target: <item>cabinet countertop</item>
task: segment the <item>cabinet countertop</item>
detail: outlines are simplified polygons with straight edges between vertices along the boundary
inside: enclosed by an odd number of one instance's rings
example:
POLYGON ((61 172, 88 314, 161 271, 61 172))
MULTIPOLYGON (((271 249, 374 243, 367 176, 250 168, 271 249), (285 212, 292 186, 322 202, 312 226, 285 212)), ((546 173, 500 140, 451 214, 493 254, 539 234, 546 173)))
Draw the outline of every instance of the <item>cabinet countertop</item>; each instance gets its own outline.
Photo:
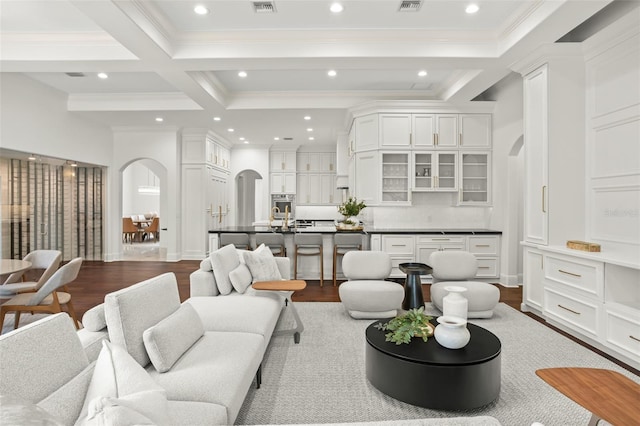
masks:
MULTIPOLYGON (((419 229, 415 228, 397 229, 367 227, 362 231, 355 231, 364 234, 408 234, 431 235, 449 235, 453 234, 464 235, 502 235, 501 231, 486 229, 419 229)), ((332 234, 337 232, 335 228, 326 226, 301 228, 291 228, 287 231, 282 231, 278 229, 259 226, 235 226, 218 229, 209 230, 209 233, 245 233, 252 234, 264 232, 274 232, 287 234, 311 232, 326 234, 332 234)), ((339 231, 342 232, 350 232, 348 231, 339 231)))

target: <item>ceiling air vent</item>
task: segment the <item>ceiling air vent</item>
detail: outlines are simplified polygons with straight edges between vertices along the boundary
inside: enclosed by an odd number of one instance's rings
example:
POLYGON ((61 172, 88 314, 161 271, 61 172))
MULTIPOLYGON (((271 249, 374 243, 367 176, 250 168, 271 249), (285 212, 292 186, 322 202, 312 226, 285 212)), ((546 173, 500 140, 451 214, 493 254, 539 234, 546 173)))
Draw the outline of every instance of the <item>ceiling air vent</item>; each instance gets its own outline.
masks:
POLYGON ((401 2, 399 9, 400 12, 416 12, 420 9, 422 4, 422 0, 405 0, 401 2))
POLYGON ((270 1, 257 1, 253 2, 253 4, 254 9, 255 13, 274 13, 276 12, 276 8, 274 2, 270 1))
POLYGON ((291 137, 284 137, 283 140, 287 141, 291 141, 294 139, 291 137))
POLYGON ((66 72, 65 74, 70 77, 85 77, 85 74, 81 72, 66 72))

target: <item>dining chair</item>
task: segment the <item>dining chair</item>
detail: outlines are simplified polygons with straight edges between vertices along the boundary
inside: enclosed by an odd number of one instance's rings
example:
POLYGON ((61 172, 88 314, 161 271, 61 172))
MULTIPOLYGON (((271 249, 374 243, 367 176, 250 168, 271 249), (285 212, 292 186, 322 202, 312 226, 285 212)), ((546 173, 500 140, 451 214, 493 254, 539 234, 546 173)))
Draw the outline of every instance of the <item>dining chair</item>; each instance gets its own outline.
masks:
POLYGON ((22 292, 36 291, 58 270, 62 256, 61 251, 55 250, 33 250, 24 257, 23 260, 31 262, 31 267, 27 270, 11 274, 0 287, 0 297, 4 296, 9 297, 22 292), (36 279, 24 279, 33 277, 32 271, 43 270, 42 274, 36 279))
POLYGON ((122 221, 123 235, 123 242, 132 242, 137 240, 135 239, 140 239, 141 234, 141 230, 137 228, 130 217, 123 217, 122 221))
POLYGON ((21 312, 44 313, 57 313, 62 312, 62 306, 66 306, 67 312, 72 318, 77 329, 80 329, 80 325, 71 302, 71 297, 66 286, 77 278, 83 259, 79 257, 72 260, 58 269, 36 293, 22 293, 15 296, 1 305, 0 306, 0 333, 3 326, 6 313, 11 312, 15 312, 15 316, 14 329, 18 328, 20 316, 21 312), (57 291, 62 288, 65 291, 57 291))
POLYGON ((159 219, 158 217, 154 217, 151 223, 148 227, 144 228, 143 233, 142 231, 143 241, 145 236, 149 236, 149 238, 153 237, 156 241, 159 239, 159 219))

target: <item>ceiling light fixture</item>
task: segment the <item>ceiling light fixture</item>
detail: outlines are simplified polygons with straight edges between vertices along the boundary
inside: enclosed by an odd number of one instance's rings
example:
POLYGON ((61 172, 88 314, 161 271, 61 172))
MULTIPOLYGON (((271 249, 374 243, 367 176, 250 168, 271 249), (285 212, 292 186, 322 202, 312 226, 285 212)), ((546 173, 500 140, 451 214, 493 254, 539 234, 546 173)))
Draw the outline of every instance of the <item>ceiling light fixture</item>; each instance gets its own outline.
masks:
POLYGON ((471 4, 466 7, 465 12, 468 14, 473 14, 479 11, 479 6, 475 4, 471 4))
POLYGON ((165 120, 161 117, 156 117, 155 120, 157 122, 162 122, 165 120))
POLYGON ((238 71, 238 76, 242 78, 243 78, 247 77, 247 73, 244 71, 240 71, 239 73, 238 71))
POLYGON ((312 137, 307 138, 311 141, 312 141, 316 138, 312 137))
POLYGON ((246 139, 243 137, 239 137, 240 142, 241 141, 244 141, 246 139))
POLYGON ((31 154, 28 158, 28 160, 33 161, 37 160, 36 159, 35 155, 31 154))
POLYGON ((233 132, 236 131, 232 128, 228 128, 227 131, 229 132, 233 132))
POLYGON ((334 70, 329 70, 327 73, 328 76, 331 77, 335 77, 337 74, 338 73, 334 70))
POLYGON ((199 15, 205 15, 209 13, 209 9, 202 5, 198 5, 194 7, 194 12, 199 15))
POLYGON ((330 5, 330 11, 334 13, 339 13, 343 11, 344 9, 344 8, 341 3, 336 2, 330 5))
POLYGON ((423 70, 421 70, 418 72, 418 76, 423 77, 427 76, 427 71, 423 70))
POLYGON ((221 118, 216 116, 217 117, 213 117, 213 120, 216 121, 221 121, 221 118))
POLYGON ((311 117, 310 116, 306 116, 305 115, 304 120, 311 120, 311 117))
POLYGON ((274 137, 275 142, 276 141, 279 141, 281 139, 278 137, 274 137))
POLYGON ((249 144, 249 141, 245 140, 244 143, 245 144, 249 144))
POLYGON ((307 128, 307 130, 306 128, 307 132, 313 132, 313 128, 307 128))
POLYGON ((107 79, 108 77, 107 73, 101 72, 97 74, 98 78, 103 79, 107 79))

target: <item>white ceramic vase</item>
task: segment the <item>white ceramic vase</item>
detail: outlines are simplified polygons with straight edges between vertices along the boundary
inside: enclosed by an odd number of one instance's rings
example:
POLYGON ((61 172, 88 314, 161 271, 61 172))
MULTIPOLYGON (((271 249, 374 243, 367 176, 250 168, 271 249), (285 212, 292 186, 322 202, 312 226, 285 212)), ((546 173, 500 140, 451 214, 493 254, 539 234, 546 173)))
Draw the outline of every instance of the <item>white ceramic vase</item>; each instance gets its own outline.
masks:
POLYGON ((445 286, 444 288, 448 293, 443 299, 443 316, 448 317, 457 317, 466 321, 468 310, 468 300, 462 294, 467 290, 465 287, 457 286, 445 286))
POLYGON ((442 346, 449 349, 460 349, 467 345, 470 339, 470 333, 466 326, 467 321, 457 317, 450 317, 442 316, 437 319, 439 325, 435 328, 434 335, 437 342, 442 346))

